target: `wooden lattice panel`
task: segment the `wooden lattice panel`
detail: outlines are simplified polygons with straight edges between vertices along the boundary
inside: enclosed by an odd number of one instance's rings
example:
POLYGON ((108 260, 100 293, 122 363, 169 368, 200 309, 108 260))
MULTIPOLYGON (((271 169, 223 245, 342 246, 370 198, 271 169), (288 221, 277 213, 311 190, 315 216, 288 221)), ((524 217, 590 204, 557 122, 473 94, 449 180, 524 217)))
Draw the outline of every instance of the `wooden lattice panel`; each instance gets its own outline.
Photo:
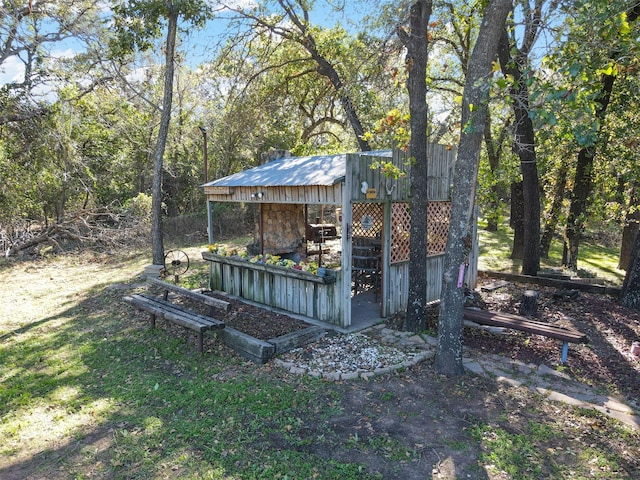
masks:
POLYGON ((354 203, 352 207, 353 237, 381 238, 383 229, 383 205, 376 203, 354 203))
POLYGON ((409 204, 405 203, 394 202, 392 205, 391 252, 390 257, 390 262, 395 263, 409 260, 410 244, 410 234, 411 220, 409 204))
POLYGON ((434 255, 441 254, 445 252, 450 223, 451 202, 429 202, 427 209, 427 245, 428 255, 434 255))
MULTIPOLYGON (((436 255, 443 254, 445 250, 449 228, 451 206, 450 202, 429 202, 427 209, 427 245, 428 255, 436 255)), ((409 261, 410 257, 410 229, 411 225, 410 206, 408 203, 399 203, 392 203, 391 254, 390 263, 409 261)))

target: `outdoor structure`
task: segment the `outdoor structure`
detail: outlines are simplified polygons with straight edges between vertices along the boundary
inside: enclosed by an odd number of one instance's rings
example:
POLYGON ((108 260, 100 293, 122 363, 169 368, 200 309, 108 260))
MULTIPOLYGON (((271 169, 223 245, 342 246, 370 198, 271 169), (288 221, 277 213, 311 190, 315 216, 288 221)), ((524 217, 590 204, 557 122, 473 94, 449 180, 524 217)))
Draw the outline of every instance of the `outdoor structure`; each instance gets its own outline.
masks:
MULTIPOLYGON (((349 331, 368 325, 406 309, 408 292, 410 212, 409 195, 411 165, 406 154, 397 150, 360 153, 303 157, 282 157, 252 169, 206 183, 204 187, 209 213, 209 242, 213 244, 213 202, 247 202, 259 205, 253 244, 248 246, 249 253, 243 256, 215 251, 203 252, 203 258, 210 262, 210 287, 271 308, 297 314, 349 331), (328 268, 303 269, 297 264, 306 265, 313 261, 328 268), (396 179, 385 174, 391 165, 402 174, 396 179), (264 261, 270 255, 279 256, 278 266, 264 261), (250 261, 250 255, 262 255, 250 261)), ((451 168, 456 152, 442 145, 430 145, 428 179, 428 254, 424 270, 427 277, 427 299, 436 301, 441 294, 443 260, 449 226, 451 179, 451 168)), ((475 287, 477 276, 477 240, 464 278, 470 289, 475 287)))

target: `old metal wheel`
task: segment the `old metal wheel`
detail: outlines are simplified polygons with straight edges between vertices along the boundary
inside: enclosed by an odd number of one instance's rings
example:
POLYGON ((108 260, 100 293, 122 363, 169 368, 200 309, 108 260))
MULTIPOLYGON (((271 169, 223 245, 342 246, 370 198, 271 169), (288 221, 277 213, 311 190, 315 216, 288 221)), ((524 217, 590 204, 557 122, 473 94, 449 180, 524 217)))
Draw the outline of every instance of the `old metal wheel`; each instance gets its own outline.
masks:
POLYGON ((173 275, 175 283, 177 284, 179 280, 179 276, 187 272, 189 268, 189 257, 183 250, 172 250, 167 252, 164 259, 164 267, 166 275, 173 275))

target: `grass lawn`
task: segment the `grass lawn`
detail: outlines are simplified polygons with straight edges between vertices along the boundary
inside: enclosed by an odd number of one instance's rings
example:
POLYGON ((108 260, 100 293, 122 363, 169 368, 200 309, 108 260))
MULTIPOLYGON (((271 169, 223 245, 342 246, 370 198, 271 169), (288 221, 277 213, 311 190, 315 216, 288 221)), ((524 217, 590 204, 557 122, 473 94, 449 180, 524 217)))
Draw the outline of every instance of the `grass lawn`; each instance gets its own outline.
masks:
MULTIPOLYGON (((622 285, 626 271, 617 269, 619 257, 619 247, 609 247, 598 244, 590 240, 586 240, 580 243, 580 256, 578 262, 578 276, 585 277, 596 277, 611 285, 622 285)), ((480 250, 479 270, 493 270, 519 274, 521 270, 521 261, 510 259, 513 238, 511 229, 506 227, 496 232, 487 232, 481 223, 478 229, 480 250)), ((541 269, 552 269, 556 271, 562 270, 561 260, 562 256, 562 242, 556 239, 552 242, 548 259, 541 259, 541 269)))
MULTIPOLYGON (((363 478, 361 465, 346 462, 321 460, 289 448, 282 448, 259 441, 278 431, 303 443, 314 439, 295 439, 302 412, 315 412, 319 422, 339 406, 317 383, 301 381, 291 385, 265 373, 265 368, 252 365, 231 354, 225 357, 214 354, 200 356, 192 343, 144 328, 142 322, 133 320, 131 310, 121 305, 122 282, 136 281, 148 259, 139 256, 117 259, 103 257, 51 259, 3 267, 6 283, 17 288, 2 291, 0 334, 3 343, 0 355, 2 381, 0 413, 0 478, 21 478, 21 471, 37 478, 282 478, 294 472, 294 478, 363 478)), ((194 270, 199 268, 196 254, 194 270)))
MULTIPOLYGON (((0 320, 0 477, 4 480, 30 478, 65 479, 107 478, 112 479, 296 479, 551 478, 640 478, 640 434, 598 414, 547 401, 525 389, 516 389, 470 375, 454 380, 434 375, 428 362, 405 372, 365 380, 335 383, 288 374, 275 366, 250 364, 219 344, 212 342, 204 355, 198 354, 192 337, 170 335, 164 328, 148 330, 144 315, 135 312, 120 300, 141 282, 140 275, 150 258, 143 254, 112 256, 90 254, 1 263, 0 320)), ((190 248, 191 272, 197 277, 206 269, 197 248, 190 248)))

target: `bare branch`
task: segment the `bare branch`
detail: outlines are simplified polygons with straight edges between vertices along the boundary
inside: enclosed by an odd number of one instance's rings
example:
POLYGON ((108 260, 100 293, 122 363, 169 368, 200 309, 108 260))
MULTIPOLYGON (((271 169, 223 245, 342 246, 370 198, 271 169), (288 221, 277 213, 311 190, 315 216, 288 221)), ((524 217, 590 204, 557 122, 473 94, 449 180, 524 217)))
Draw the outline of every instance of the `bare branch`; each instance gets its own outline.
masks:
POLYGON ((0 125, 3 125, 14 122, 21 122, 25 121, 41 116, 43 116, 49 113, 49 107, 41 107, 34 110, 31 110, 19 113, 11 113, 0 115, 0 125))

